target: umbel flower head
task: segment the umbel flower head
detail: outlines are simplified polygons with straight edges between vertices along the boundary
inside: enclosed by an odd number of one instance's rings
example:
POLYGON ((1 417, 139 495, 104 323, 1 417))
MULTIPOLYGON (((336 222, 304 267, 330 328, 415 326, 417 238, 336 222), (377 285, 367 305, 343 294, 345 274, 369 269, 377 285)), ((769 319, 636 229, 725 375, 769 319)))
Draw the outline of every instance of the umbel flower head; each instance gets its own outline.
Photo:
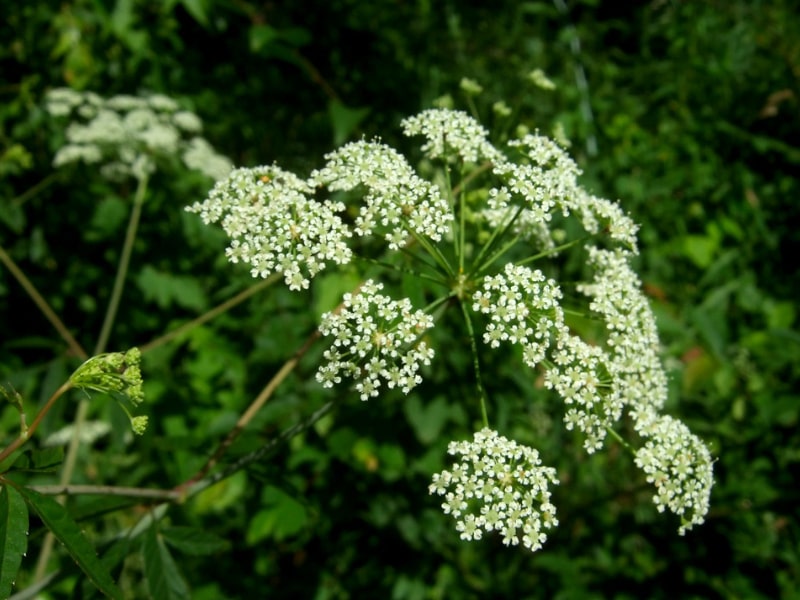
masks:
POLYGON ((456 520, 456 528, 464 540, 481 539, 484 532, 499 532, 505 545, 518 545, 521 539, 523 546, 532 551, 539 549, 546 540, 546 530, 558 525, 555 506, 550 503, 549 485, 558 483, 554 469, 542 466, 538 452, 499 435, 496 431, 485 428, 475 434, 472 442, 449 442, 448 453, 462 458, 451 469, 435 474, 429 489, 430 493, 445 497, 441 509, 456 520))
MULTIPOLYGON (((387 393, 409 393, 421 384, 435 355, 431 340, 443 339, 434 327, 447 310, 459 311, 465 328, 452 334, 451 340, 468 340, 483 427, 470 442, 451 442, 448 452, 460 458, 453 467, 434 476, 430 492, 444 497, 443 510, 454 518, 462 539, 477 540, 485 533, 500 533, 505 543, 537 550, 556 521, 547 486, 556 483, 555 471, 541 464, 538 452, 503 437, 488 424, 490 399, 482 385, 482 353, 508 347, 530 371, 538 371, 546 389, 537 393, 560 397, 565 428, 579 433, 588 454, 601 450, 610 436, 622 442, 655 490, 654 502, 659 512, 667 509, 681 518, 680 534, 704 521, 713 480, 711 455, 705 445, 678 420, 662 413, 667 395, 667 378, 659 357, 659 342, 653 312, 629 261, 637 252, 637 226, 617 203, 589 194, 578 182, 581 171, 561 145, 542 135, 526 133, 498 148, 478 121, 463 112, 442 108, 425 111, 402 122, 405 135, 421 137, 428 177, 421 177, 402 155, 377 139, 351 142, 325 156, 325 164, 303 178, 274 166, 237 169, 217 184, 206 200, 187 207, 208 223, 220 223, 231 239, 227 254, 231 262, 245 262, 257 278, 282 273, 290 290, 305 290, 323 269, 347 265, 350 270, 361 269, 364 282, 335 309, 322 315, 318 330, 329 342, 316 378, 325 388, 352 382, 362 401, 387 393), (559 283, 563 262, 550 259, 576 251, 585 269, 578 283, 573 272, 559 283), (401 291, 410 277, 428 306, 415 306, 401 291), (632 424, 637 439, 626 443, 614 429, 623 417, 632 424), (597 324, 595 328, 576 327, 574 315, 597 324)), ((537 74, 538 85, 548 83, 537 74)))
POLYGON ((132 413, 144 400, 140 367, 141 354, 138 348, 133 348, 124 353, 106 353, 92 357, 85 362, 71 375, 70 380, 74 387, 110 394, 119 404, 130 419, 132 428, 135 433, 140 435, 144 433, 148 422, 148 416, 134 416, 132 413))
POLYGON ((57 88, 49 92, 46 98, 46 108, 51 115, 58 118, 70 118, 71 122, 66 131, 66 144, 60 148, 54 159, 54 166, 59 167, 69 163, 78 162, 99 166, 101 174, 110 179, 119 180, 131 177, 140 180, 146 179, 160 163, 166 163, 178 155, 187 168, 199 171, 214 179, 222 178, 230 172, 232 166, 226 158, 216 153, 207 141, 201 137, 202 122, 194 113, 184 110, 171 98, 158 94, 143 96, 121 95, 105 98, 91 92, 80 92, 67 88, 57 88))

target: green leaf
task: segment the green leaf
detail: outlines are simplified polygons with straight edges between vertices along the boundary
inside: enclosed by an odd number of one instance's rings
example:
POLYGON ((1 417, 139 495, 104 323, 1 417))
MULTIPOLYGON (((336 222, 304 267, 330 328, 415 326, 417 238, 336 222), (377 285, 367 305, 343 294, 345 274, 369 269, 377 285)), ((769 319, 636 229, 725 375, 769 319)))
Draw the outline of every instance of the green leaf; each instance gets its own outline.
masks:
POLYGON ((12 588, 23 557, 27 548, 28 522, 28 514, 26 505, 22 497, 13 487, 6 485, 0 489, 0 598, 9 598, 12 588))
POLYGON ((148 587, 152 598, 156 600, 188 599, 191 597, 189 589, 166 545, 159 534, 155 522, 148 530, 143 541, 142 550, 148 587))
POLYGON ((306 526, 308 519, 307 511, 302 504, 275 486, 267 486, 261 496, 266 508, 258 512, 250 522, 246 536, 246 540, 249 545, 253 545, 266 538, 271 537, 279 541, 298 533, 306 526))
POLYGON ((404 404, 404 410, 407 420, 412 426, 419 441, 425 444, 430 444, 439 437, 443 427, 451 415, 451 408, 444 396, 439 396, 424 405, 418 396, 410 396, 404 404))
POLYGON ((205 309, 207 302, 206 295, 194 277, 182 276, 158 271, 150 265, 145 265, 137 277, 137 283, 146 301, 155 301, 162 308, 170 308, 172 304, 199 312, 205 309))
POLYGON ((16 459, 9 469, 9 471, 21 471, 45 473, 55 471, 58 466, 63 462, 64 454, 62 447, 27 450, 16 459))
POLYGON ((165 542, 179 551, 192 556, 200 556, 209 555, 226 550, 229 545, 228 541, 214 534, 207 531, 203 531, 190 527, 183 527, 177 526, 162 529, 161 533, 165 542))
POLYGON ((369 114, 370 108, 349 108, 338 100, 334 100, 329 103, 328 109, 329 115, 333 129, 333 136, 334 146, 341 146, 355 130, 363 119, 369 114))
POLYGON ((95 550, 72 519, 65 508, 53 499, 25 487, 19 487, 18 491, 46 526, 64 546, 69 554, 97 588, 111 598, 122 598, 122 594, 111 577, 98 558, 95 550))

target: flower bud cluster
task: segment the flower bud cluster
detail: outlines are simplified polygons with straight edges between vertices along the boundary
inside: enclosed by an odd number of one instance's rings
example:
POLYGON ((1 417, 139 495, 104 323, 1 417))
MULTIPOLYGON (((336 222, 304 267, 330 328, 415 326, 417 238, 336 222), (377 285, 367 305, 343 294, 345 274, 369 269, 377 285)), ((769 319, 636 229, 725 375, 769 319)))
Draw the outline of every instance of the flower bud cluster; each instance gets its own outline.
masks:
POLYGON ((161 95, 138 96, 120 95, 105 99, 91 92, 83 93, 66 88, 59 88, 50 91, 46 97, 47 112, 56 117, 70 117, 72 121, 66 130, 66 144, 56 153, 53 166, 59 167, 69 163, 82 162, 91 165, 101 165, 100 170, 105 177, 116 180, 132 177, 143 180, 156 170, 158 163, 168 163, 176 155, 181 157, 188 168, 199 171, 215 179, 224 176, 233 167, 228 160, 215 152, 207 142, 199 136, 203 125, 195 113, 184 110, 171 98, 161 95))
POLYGON ((346 264, 352 259, 352 251, 345 241, 352 234, 336 213, 344 211, 344 204, 337 202, 317 202, 309 196, 314 192, 307 183, 291 173, 274 166, 236 169, 225 179, 217 182, 204 202, 198 202, 186 209, 199 214, 205 223, 219 222, 232 241, 225 252, 232 263, 242 262, 250 266, 252 276, 265 278, 275 272, 282 273, 288 287, 293 290, 308 289, 311 279, 329 263, 346 264))
POLYGON ((445 497, 441 509, 456 520, 456 528, 464 540, 480 540, 484 532, 496 532, 502 535, 504 545, 522 545, 532 551, 538 550, 547 539, 546 530, 558 525, 555 506, 551 504, 549 486, 557 484, 555 469, 542 466, 537 450, 519 444, 500 435, 495 431, 485 428, 475 433, 472 441, 449 442, 448 454, 461 458, 450 469, 435 474, 429 487, 429 493, 445 497))
POLYGON ((95 356, 86 361, 71 375, 70 380, 75 388, 88 389, 108 394, 115 398, 131 420, 131 424, 135 433, 140 434, 144 433, 148 420, 146 416, 133 416, 130 410, 136 408, 144 401, 143 384, 140 368, 141 353, 137 348, 133 348, 124 353, 108 353, 95 356))
POLYGON ((368 280, 361 287, 358 294, 345 294, 341 310, 323 314, 319 328, 322 334, 333 338, 332 346, 324 353, 325 362, 318 370, 316 379, 326 387, 330 387, 341 382, 343 376, 349 376, 356 380, 356 389, 363 401, 377 396, 383 382, 390 389, 397 388, 406 394, 423 380, 418 372, 421 365, 429 365, 434 353, 420 337, 433 325, 433 318, 422 311, 414 311, 408 298, 396 301, 378 293, 383 288, 382 284, 368 280))

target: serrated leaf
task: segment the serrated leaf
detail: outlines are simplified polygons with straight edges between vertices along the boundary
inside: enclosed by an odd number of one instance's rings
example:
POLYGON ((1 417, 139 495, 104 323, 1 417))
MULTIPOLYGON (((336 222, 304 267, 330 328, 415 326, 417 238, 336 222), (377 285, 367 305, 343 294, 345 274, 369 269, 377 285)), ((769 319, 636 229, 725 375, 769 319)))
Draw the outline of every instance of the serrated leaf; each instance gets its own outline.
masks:
POLYGON ((167 544, 185 554, 193 556, 202 556, 209 555, 226 550, 229 545, 228 541, 216 535, 206 531, 202 531, 191 527, 187 527, 175 526, 177 527, 162 528, 161 533, 164 540, 167 544))
POLYGON ((19 456, 10 467, 8 471, 47 472, 53 472, 63 461, 64 453, 61 447, 49 448, 28 450, 19 456))
POLYGON ((0 489, 0 599, 9 597, 23 557, 27 549, 28 517, 27 507, 21 495, 12 486, 6 485, 0 489))
POLYGON ((98 589, 111 598, 122 598, 122 594, 111 577, 107 569, 103 566, 98 558, 94 548, 64 507, 53 499, 25 487, 20 487, 18 491, 45 525, 62 544, 76 563, 98 589))
POLYGON ((145 567, 145 574, 151 597, 155 600, 177 600, 190 598, 190 592, 185 581, 167 547, 161 538, 154 523, 148 530, 143 541, 142 550, 145 567))

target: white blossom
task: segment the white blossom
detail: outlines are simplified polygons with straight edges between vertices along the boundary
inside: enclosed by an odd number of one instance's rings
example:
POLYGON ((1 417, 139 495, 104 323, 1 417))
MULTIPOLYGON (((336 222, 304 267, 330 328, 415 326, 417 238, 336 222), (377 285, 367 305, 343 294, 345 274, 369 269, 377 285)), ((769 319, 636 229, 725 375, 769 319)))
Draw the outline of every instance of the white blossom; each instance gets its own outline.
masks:
POLYGON ((446 109, 428 109, 415 116, 404 119, 402 123, 404 132, 407 136, 422 135, 428 139, 421 150, 430 158, 446 158, 457 155, 466 163, 475 163, 485 160, 493 162, 500 160, 502 155, 488 140, 488 133, 480 123, 464 112, 446 109))
POLYGON ((356 389, 363 401, 377 396, 383 383, 390 389, 397 388, 406 394, 423 380, 419 373, 420 366, 429 364, 435 353, 420 337, 433 325, 433 317, 420 310, 414 311, 410 301, 405 298, 397 302, 379 293, 383 285, 368 279, 361 287, 357 294, 345 294, 340 310, 322 314, 319 330, 322 334, 333 338, 332 345, 324 354, 325 361, 317 371, 317 380, 327 388, 341 382, 343 375, 356 379, 356 389))
POLYGON ((344 211, 344 204, 333 202, 318 202, 310 197, 313 191, 308 184, 291 173, 274 166, 236 169, 224 179, 217 182, 205 202, 198 202, 186 209, 198 213, 206 224, 219 222, 232 241, 225 252, 232 263, 242 262, 250 266, 252 276, 265 278, 274 273, 282 273, 288 287, 293 290, 307 289, 312 278, 326 267, 328 263, 345 264, 351 260, 352 252, 345 240, 352 235, 337 213, 344 211))
POLYGON ((442 510, 456 520, 456 528, 462 540, 480 540, 484 532, 499 532, 505 545, 518 545, 521 541, 524 547, 532 551, 540 549, 547 538, 546 530, 558 525, 555 507, 550 501, 549 485, 559 484, 553 468, 543 466, 536 450, 507 439, 488 427, 475 433, 472 441, 449 442, 448 454, 461 458, 451 469, 435 474, 429 487, 429 493, 445 497, 442 510))
POLYGON ((65 88, 50 90, 46 99, 46 109, 56 118, 71 117, 71 122, 66 129, 66 144, 56 152, 53 163, 57 168, 76 161, 92 165, 101 164, 100 171, 104 177, 119 180, 131 177, 141 180, 149 176, 161 165, 168 165, 175 155, 183 157, 185 166, 216 178, 223 176, 232 168, 226 158, 214 152, 206 140, 196 135, 203 128, 199 117, 188 111, 179 111, 177 103, 169 97, 161 95, 140 96, 120 95, 105 99, 90 92, 81 93, 65 88))
POLYGON ((327 155, 325 167, 312 173, 310 179, 315 185, 327 187, 331 191, 349 191, 363 186, 366 190, 355 224, 354 232, 360 236, 366 236, 378 231, 383 232, 390 249, 396 250, 405 245, 411 232, 438 242, 448 230, 452 215, 448 204, 438 187, 419 177, 403 157, 393 149, 377 141, 369 142, 363 140, 348 144, 327 155))

